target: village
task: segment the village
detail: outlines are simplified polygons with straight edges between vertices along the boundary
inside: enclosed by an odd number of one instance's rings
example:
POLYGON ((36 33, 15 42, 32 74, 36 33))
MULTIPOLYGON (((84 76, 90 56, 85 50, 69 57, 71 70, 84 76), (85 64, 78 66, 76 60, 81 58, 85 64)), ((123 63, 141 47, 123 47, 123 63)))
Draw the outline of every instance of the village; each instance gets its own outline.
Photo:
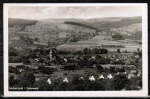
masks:
MULTIPOLYGON (((36 23, 30 25, 24 26, 18 25, 16 24, 10 27, 9 28, 9 87, 24 87, 23 90, 31 90, 26 87, 39 87, 37 90, 42 91, 52 90, 57 91, 64 90, 62 91, 73 90, 133 90, 142 90, 142 50, 140 49, 141 45, 139 45, 134 41, 128 39, 123 39, 120 34, 110 33, 110 30, 106 31, 99 31, 92 29, 85 28, 77 26, 74 26, 75 29, 59 29, 59 26, 54 26, 55 29, 48 29, 45 27, 35 25, 36 23), (96 45, 92 42, 90 46, 85 46, 86 43, 80 43, 80 41, 89 41, 97 37, 101 37, 103 41, 110 42, 116 42, 116 45, 106 44, 102 44, 96 45), (128 50, 120 50, 125 48, 130 45, 135 45, 140 47, 134 48, 134 51, 128 50), (66 45, 65 44, 71 45, 75 45, 79 44, 77 49, 66 47, 61 47, 66 45), (90 89, 90 84, 94 84, 94 88, 90 89), (60 85, 57 88, 56 85, 58 84, 60 85), (70 88, 65 88, 66 85, 70 88), (109 84, 109 87, 105 86, 109 84), (96 85, 99 86, 96 89, 96 85), (115 39, 114 35, 117 37, 115 39), (134 84, 134 87, 131 86, 134 84)), ((15 89, 10 89, 11 91, 15 91, 15 89)), ((43 22, 42 24, 47 24, 43 22)))

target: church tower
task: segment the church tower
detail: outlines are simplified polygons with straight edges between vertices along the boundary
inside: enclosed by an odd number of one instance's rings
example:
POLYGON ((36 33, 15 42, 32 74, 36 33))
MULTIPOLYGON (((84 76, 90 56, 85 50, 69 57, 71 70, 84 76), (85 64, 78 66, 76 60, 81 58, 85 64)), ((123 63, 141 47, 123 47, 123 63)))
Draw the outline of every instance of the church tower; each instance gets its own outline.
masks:
POLYGON ((49 56, 50 60, 51 62, 52 60, 52 43, 51 43, 49 56))

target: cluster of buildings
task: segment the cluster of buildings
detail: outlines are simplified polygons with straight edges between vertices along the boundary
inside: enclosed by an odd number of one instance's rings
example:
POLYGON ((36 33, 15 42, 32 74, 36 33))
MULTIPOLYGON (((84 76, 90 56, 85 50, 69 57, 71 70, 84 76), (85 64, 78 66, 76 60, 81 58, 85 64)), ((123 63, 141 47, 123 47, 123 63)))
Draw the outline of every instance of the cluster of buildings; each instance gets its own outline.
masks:
MULTIPOLYGON (((95 77, 92 75, 88 77, 86 77, 80 76, 78 80, 87 80, 94 81, 102 79, 114 79, 114 76, 117 75, 127 75, 125 76, 129 79, 136 77, 140 77, 141 76, 141 72, 140 69, 136 75, 135 73, 137 72, 135 70, 131 70, 129 74, 126 73, 128 72, 121 72, 123 73, 118 72, 114 75, 113 73, 113 76, 110 72, 110 74, 102 75, 104 74, 99 75, 101 76, 95 77)), ((73 79, 69 77, 68 79, 68 77, 64 77, 64 79, 62 79, 62 82, 68 83, 72 80, 69 79, 73 79)), ((52 84, 53 78, 54 77, 50 78, 47 78, 47 82, 50 84, 52 84)), ((40 80, 38 79, 40 78, 36 78, 36 81, 40 80)))
POLYGON ((113 54, 110 53, 105 55, 100 55, 106 58, 108 58, 112 60, 110 63, 113 63, 113 61, 120 61, 125 63, 126 64, 131 64, 131 62, 135 62, 137 58, 139 61, 139 63, 143 64, 142 63, 142 59, 141 58, 139 59, 140 56, 132 53, 119 53, 115 54, 111 53, 113 54))

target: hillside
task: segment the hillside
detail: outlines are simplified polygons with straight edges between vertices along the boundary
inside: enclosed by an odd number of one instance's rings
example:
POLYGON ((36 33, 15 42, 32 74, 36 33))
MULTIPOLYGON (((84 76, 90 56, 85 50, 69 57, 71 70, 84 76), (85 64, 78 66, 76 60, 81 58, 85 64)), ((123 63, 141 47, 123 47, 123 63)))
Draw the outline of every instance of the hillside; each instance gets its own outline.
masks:
POLYGON ((142 38, 142 31, 138 31, 134 34, 134 38, 137 40, 141 40, 142 38))
POLYGON ((19 26, 28 25, 32 25, 38 22, 36 20, 32 20, 18 19, 10 18, 9 17, 8 22, 9 27, 11 27, 15 25, 21 25, 19 26))
POLYGON ((109 22, 99 25, 97 28, 116 28, 129 25, 137 23, 142 23, 142 17, 132 17, 128 18, 123 18, 123 19, 119 21, 109 22))
POLYGON ((100 29, 93 27, 85 24, 74 22, 66 21, 63 23, 68 24, 75 25, 86 28, 91 29, 97 30, 100 31, 100 29))
MULTIPOLYGON (((88 28, 96 29, 100 30, 98 29, 105 28, 117 28, 129 25, 138 23, 142 23, 142 17, 140 16, 136 17, 120 17, 116 18, 118 17, 110 18, 112 17, 108 18, 101 18, 85 19, 63 19, 61 20, 65 22, 64 23, 70 24, 72 25, 76 25, 88 28)), ((57 20, 56 18, 55 20, 57 20)))

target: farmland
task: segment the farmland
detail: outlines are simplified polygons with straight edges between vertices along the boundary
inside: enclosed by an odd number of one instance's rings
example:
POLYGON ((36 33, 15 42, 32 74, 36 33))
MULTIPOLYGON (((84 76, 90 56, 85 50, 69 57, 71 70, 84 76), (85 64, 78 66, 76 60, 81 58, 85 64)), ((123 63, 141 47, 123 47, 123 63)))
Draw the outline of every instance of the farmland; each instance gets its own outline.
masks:
MULTIPOLYGON (((127 50, 132 51, 136 51, 137 48, 140 48, 141 50, 141 46, 139 44, 133 43, 132 42, 127 44, 122 43, 118 41, 112 41, 104 40, 104 38, 109 37, 111 36, 107 36, 99 35, 95 37, 94 38, 82 41, 79 41, 74 43, 64 44, 57 47, 59 49, 65 49, 66 48, 71 50, 72 49, 76 49, 77 50, 81 49, 81 44, 84 49, 86 47, 91 48, 93 46, 109 45, 123 45, 126 47, 124 48, 120 48, 122 52, 123 51, 127 50)), ((116 49, 118 48, 109 48, 109 50, 114 51, 118 50, 116 49)))

